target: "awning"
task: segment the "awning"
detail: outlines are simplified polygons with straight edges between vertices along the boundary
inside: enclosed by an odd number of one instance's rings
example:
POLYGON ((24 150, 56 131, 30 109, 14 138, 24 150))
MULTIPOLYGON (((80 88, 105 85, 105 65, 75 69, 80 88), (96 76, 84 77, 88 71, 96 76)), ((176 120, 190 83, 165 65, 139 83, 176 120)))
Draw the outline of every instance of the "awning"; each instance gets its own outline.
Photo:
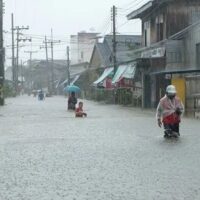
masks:
POLYGON ((67 79, 61 83, 60 86, 64 86, 67 82, 68 84, 68 79, 67 79))
POLYGON ((125 71, 123 75, 123 78, 129 79, 133 79, 135 77, 136 71, 136 63, 132 65, 128 65, 128 66, 125 71))
MULTIPOLYGON (((70 82, 71 86, 72 85, 79 79, 80 75, 81 74, 77 75, 73 76, 75 75, 71 75, 70 82), (72 82, 71 80, 72 78, 72 82)), ((59 83, 59 86, 63 86, 68 83, 68 79, 64 80, 63 82, 59 83)))
POLYGON ((106 68, 103 73, 93 84, 96 85, 102 82, 103 81, 113 72, 114 68, 112 67, 110 68, 106 68))
POLYGON ((79 79, 80 75, 76 75, 74 79, 71 81, 71 85, 74 85, 77 80, 79 79))
POLYGON ((60 84, 60 80, 56 80, 55 83, 56 84, 55 88, 57 89, 58 88, 60 84))
POLYGON ((112 84, 114 84, 118 82, 119 82, 119 81, 124 73, 128 66, 126 65, 120 65, 117 70, 112 80, 112 84))

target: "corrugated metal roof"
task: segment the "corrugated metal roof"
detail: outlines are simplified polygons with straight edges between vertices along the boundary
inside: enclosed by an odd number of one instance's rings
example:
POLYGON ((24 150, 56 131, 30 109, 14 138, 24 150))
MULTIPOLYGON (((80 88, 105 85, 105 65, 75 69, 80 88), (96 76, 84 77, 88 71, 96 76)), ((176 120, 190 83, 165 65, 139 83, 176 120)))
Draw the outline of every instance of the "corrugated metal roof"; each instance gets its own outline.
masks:
POLYGON ((146 17, 146 13, 150 11, 152 11, 152 9, 155 9, 155 6, 159 6, 158 7, 165 3, 172 1, 176 1, 174 0, 152 0, 148 2, 144 4, 144 5, 137 9, 133 11, 129 14, 127 15, 127 19, 130 20, 144 17, 145 15, 146 17))
MULTIPOLYGON (((130 55, 130 51, 132 51, 134 47, 135 48, 139 47, 141 43, 141 36, 137 35, 117 35, 116 38, 117 47, 116 48, 117 52, 116 53, 117 62, 118 64, 121 63, 128 62, 132 60, 132 56, 130 55)), ((104 39, 103 43, 97 43, 95 46, 94 51, 97 51, 99 55, 102 65, 102 67, 109 67, 113 66, 113 56, 112 52, 113 46, 113 36, 111 35, 106 35, 104 39)))
MULTIPOLYGON (((132 56, 131 58, 129 52, 134 49, 132 48, 137 48, 134 46, 140 46, 141 42, 141 36, 139 35, 116 35, 116 44, 117 42, 116 49, 116 54, 117 62, 119 63, 126 62, 132 60, 132 56)), ((104 44, 108 46, 111 52, 112 52, 113 44, 113 36, 111 35, 107 35, 104 40, 104 44)), ((112 56, 112 53, 111 54, 112 56)))
POLYGON ((112 53, 108 46, 106 44, 102 43, 98 43, 97 42, 96 47, 99 52, 99 56, 100 54, 101 61, 104 65, 104 67, 110 66, 112 63, 112 58, 111 60, 112 54, 112 53))

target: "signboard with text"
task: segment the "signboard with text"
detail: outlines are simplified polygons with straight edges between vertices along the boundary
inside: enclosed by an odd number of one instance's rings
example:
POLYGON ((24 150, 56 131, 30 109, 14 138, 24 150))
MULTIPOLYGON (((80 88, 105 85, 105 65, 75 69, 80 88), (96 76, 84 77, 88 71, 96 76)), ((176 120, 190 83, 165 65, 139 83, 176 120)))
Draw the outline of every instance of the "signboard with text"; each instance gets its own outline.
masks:
POLYGON ((166 51, 165 47, 158 47, 160 48, 156 48, 145 51, 141 53, 141 58, 160 58, 165 56, 165 51, 166 51))

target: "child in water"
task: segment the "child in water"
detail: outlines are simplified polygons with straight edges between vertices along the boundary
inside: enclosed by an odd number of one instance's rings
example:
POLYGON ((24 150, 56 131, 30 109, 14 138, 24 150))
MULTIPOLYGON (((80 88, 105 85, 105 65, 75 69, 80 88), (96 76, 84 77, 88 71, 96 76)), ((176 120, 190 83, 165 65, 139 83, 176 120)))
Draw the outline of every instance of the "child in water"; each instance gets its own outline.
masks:
POLYGON ((78 117, 87 117, 87 115, 84 111, 83 113, 83 102, 79 102, 78 106, 75 111, 75 116, 78 117))

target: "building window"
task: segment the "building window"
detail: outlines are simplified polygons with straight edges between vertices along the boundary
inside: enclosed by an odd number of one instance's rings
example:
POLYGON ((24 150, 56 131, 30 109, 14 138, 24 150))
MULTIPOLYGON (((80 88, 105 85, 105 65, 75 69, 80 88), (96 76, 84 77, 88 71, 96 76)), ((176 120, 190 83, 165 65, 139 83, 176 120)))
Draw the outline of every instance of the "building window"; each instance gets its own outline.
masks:
POLYGON ((164 18, 162 13, 161 15, 157 16, 156 19, 156 28, 157 38, 157 42, 163 40, 164 38, 164 18))

